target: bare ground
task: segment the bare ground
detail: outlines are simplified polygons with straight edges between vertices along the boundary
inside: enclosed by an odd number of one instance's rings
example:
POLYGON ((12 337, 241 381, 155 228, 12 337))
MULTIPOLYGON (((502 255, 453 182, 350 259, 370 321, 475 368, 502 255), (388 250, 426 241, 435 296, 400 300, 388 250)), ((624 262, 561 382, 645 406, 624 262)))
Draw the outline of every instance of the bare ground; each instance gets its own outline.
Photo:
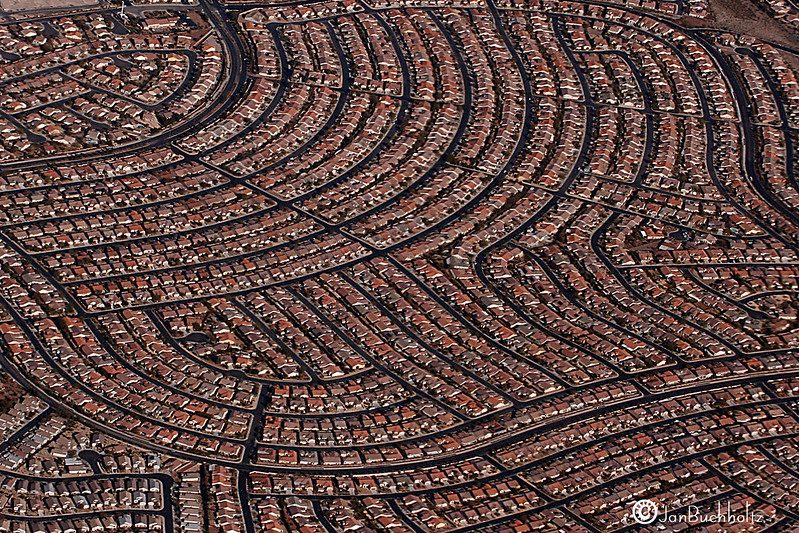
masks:
POLYGON ((775 18, 751 0, 710 0, 709 5, 710 14, 705 20, 692 17, 683 17, 678 21, 686 27, 713 28, 739 34, 749 35, 760 39, 777 43, 788 47, 795 48, 799 47, 799 38, 794 29, 775 18))
POLYGON ((45 10, 58 10, 63 9, 89 7, 99 5, 99 0, 0 0, 0 8, 7 12, 23 12, 45 10))

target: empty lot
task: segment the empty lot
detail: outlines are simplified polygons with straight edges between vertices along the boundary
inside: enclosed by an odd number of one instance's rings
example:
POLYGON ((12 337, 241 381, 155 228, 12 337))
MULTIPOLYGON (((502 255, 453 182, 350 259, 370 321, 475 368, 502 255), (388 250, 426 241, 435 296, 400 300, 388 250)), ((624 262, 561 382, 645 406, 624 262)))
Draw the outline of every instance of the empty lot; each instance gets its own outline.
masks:
POLYGON ((78 7, 88 7, 98 5, 98 0, 0 0, 0 6, 6 12, 15 12, 45 10, 62 9, 78 7))

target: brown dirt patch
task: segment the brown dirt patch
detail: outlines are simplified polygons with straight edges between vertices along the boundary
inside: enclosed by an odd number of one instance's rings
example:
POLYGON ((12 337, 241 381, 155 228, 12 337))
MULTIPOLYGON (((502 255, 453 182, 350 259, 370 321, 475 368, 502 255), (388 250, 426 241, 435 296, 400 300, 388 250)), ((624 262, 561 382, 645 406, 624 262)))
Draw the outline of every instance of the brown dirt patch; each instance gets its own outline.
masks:
POLYGON ((709 5, 710 15, 704 19, 692 17, 682 17, 678 22, 686 27, 703 28, 713 28, 739 34, 749 35, 764 40, 773 42, 794 48, 799 46, 799 38, 794 29, 775 18, 754 2, 750 0, 710 0, 709 5))

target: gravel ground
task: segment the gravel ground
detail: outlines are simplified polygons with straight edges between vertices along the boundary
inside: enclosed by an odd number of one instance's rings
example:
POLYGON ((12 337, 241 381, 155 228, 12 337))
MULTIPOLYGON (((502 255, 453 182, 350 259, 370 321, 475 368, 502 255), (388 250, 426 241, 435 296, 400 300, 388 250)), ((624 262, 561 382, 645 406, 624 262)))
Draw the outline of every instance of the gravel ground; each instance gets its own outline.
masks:
POLYGON ((71 8, 76 7, 86 7, 98 5, 98 0, 0 0, 0 6, 4 11, 11 12, 45 10, 71 8))

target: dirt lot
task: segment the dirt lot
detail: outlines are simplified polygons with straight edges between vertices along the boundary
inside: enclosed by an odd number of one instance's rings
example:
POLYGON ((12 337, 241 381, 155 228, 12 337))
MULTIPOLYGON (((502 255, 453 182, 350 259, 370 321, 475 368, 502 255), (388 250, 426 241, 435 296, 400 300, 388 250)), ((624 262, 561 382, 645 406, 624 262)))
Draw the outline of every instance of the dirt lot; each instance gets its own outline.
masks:
POLYGON ((753 1, 749 0, 709 0, 710 15, 706 20, 684 17, 679 22, 688 27, 709 27, 744 34, 771 41, 791 47, 799 46, 799 40, 793 30, 771 16, 753 1))
POLYGON ((16 12, 46 10, 55 10, 72 8, 77 7, 89 7, 98 5, 99 0, 0 0, 0 8, 7 12, 16 12))

